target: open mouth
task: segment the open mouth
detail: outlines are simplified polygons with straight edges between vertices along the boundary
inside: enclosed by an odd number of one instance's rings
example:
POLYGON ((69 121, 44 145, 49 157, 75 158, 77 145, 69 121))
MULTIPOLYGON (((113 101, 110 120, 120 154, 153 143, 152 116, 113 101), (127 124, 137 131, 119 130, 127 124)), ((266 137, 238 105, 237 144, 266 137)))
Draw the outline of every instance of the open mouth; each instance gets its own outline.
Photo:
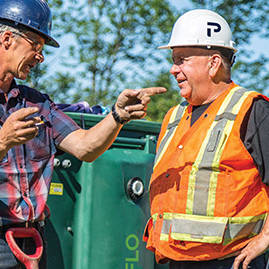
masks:
POLYGON ((184 79, 178 80, 180 79, 177 80, 178 84, 180 84, 186 81, 186 79, 184 79))

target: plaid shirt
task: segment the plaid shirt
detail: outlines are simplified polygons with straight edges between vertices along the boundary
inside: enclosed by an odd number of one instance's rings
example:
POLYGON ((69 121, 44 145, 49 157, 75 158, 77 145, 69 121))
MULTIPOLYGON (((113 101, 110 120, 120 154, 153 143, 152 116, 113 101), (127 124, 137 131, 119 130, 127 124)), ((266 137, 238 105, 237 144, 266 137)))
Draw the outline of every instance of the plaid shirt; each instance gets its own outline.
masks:
POLYGON ((4 94, 0 89, 0 125, 2 126, 5 121, 10 114, 22 108, 34 106, 40 108, 39 112, 32 116, 43 116, 44 121, 48 123, 39 127, 38 135, 33 139, 19 146, 15 146, 9 150, 7 154, 0 162, 0 226, 16 222, 30 221, 39 219, 45 207, 49 190, 49 187, 53 171, 54 156, 56 152, 56 146, 69 134, 79 128, 78 125, 61 111, 56 108, 54 103, 46 95, 26 86, 19 86, 13 81, 6 101, 4 94))

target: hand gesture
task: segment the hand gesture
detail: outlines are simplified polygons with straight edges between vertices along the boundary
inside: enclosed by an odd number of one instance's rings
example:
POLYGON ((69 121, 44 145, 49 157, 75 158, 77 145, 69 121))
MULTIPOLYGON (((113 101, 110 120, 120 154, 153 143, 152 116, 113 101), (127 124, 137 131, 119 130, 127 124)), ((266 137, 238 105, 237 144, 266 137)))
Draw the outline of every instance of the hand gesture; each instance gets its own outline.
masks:
POLYGON ((140 119, 144 117, 145 117, 148 103, 150 102, 150 97, 154 95, 164 93, 168 90, 162 87, 153 87, 149 88, 145 88, 138 90, 125 89, 119 96, 115 105, 115 107, 116 111, 121 118, 122 119, 128 121, 132 119, 140 119))
POLYGON ((34 125, 42 120, 38 117, 29 117, 40 110, 35 107, 30 107, 28 108, 23 108, 11 114, 7 119, 2 126, 0 130, 0 139, 1 149, 7 151, 12 147, 16 145, 23 144, 36 136, 38 132, 38 127, 34 125))

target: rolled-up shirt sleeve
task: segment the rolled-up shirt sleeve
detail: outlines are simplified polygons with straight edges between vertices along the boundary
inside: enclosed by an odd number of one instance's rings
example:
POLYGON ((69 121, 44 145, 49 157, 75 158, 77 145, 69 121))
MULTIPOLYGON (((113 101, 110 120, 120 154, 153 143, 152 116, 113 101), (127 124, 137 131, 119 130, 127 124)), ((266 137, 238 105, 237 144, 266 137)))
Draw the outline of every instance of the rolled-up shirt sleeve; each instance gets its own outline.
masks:
POLYGON ((74 131, 80 129, 80 128, 76 122, 68 116, 62 111, 56 107, 54 103, 51 103, 50 109, 51 115, 51 121, 53 132, 53 137, 55 145, 58 146, 65 137, 74 131))

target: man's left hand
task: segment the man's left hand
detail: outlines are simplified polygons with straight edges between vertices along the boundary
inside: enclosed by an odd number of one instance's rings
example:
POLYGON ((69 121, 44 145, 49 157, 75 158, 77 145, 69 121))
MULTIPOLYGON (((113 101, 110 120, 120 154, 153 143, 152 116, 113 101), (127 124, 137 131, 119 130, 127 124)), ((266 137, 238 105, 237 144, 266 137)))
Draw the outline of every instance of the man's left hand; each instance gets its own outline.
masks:
POLYGON ((246 269, 247 269, 251 261, 263 253, 268 248, 269 244, 269 235, 262 232, 255 237, 254 237, 252 241, 244 248, 242 250, 239 255, 235 258, 233 266, 233 269, 239 269, 239 266, 242 262, 243 267, 241 268, 246 269))
POLYGON ((140 119, 146 116, 147 105, 150 101, 150 97, 154 95, 164 93, 168 90, 162 87, 152 87, 150 88, 145 88, 138 90, 125 89, 119 96, 115 105, 115 108, 120 117, 125 120, 128 121, 132 119, 140 119))

